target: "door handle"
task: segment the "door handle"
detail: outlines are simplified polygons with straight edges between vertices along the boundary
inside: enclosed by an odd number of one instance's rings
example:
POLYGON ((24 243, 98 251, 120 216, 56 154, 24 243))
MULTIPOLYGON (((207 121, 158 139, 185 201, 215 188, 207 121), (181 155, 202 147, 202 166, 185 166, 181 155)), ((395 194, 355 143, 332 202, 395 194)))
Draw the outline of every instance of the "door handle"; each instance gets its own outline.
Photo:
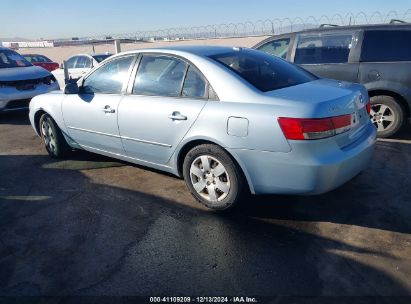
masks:
POLYGON ((180 112, 173 112, 172 114, 168 116, 169 119, 174 120, 182 121, 183 120, 187 120, 187 116, 182 115, 180 112))
POLYGON ((115 109, 113 109, 108 105, 107 105, 103 108, 103 112, 108 113, 115 113, 115 109))

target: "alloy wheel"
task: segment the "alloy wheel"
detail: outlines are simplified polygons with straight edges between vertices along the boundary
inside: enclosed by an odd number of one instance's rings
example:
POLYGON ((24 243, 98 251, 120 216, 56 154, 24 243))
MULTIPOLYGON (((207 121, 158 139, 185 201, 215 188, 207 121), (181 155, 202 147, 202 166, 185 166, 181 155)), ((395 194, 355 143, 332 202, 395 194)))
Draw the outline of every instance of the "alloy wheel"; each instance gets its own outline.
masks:
POLYGON ((56 150, 56 138, 52 128, 50 125, 49 121, 47 119, 43 121, 41 126, 41 130, 44 142, 47 149, 54 154, 56 150))
POLYGON ((205 199, 211 202, 220 202, 226 198, 230 191, 230 179, 227 171, 223 164, 219 160, 212 156, 208 155, 203 155, 196 158, 192 163, 190 169, 190 176, 191 182, 196 192, 205 199))
POLYGON ((370 114, 370 118, 372 122, 375 126, 377 128, 378 132, 381 132, 391 128, 396 118, 394 111, 388 106, 383 104, 372 104, 371 107, 370 114))

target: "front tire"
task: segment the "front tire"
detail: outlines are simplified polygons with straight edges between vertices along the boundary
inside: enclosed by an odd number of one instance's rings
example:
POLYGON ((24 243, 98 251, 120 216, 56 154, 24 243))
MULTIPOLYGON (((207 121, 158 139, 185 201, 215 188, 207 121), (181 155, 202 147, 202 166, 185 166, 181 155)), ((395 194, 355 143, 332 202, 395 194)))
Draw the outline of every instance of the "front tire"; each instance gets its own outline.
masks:
POLYGON ((41 136, 43 140, 46 149, 49 155, 54 158, 62 158, 68 154, 71 150, 70 146, 67 143, 60 129, 51 116, 47 114, 43 114, 40 119, 39 124, 41 136))
POLYGON ((402 127, 404 123, 405 119, 405 113, 402 107, 393 97, 389 96, 374 96, 370 98, 371 106, 370 119, 377 129, 377 136, 381 138, 386 138, 391 136, 398 132, 402 127))
POLYGON ((209 144, 204 144, 193 148, 187 154, 184 160, 183 167, 183 173, 184 179, 188 188, 194 197, 202 204, 208 208, 215 211, 224 211, 230 209, 239 204, 242 199, 247 195, 248 188, 242 173, 239 167, 232 159, 225 150, 215 145, 209 144))

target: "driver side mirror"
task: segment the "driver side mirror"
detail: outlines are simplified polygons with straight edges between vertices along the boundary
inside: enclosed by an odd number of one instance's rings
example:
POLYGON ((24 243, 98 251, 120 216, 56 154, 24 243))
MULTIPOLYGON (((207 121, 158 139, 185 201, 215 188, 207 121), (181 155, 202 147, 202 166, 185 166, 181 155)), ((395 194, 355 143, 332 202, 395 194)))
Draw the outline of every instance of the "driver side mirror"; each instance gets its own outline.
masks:
POLYGON ((79 88, 77 84, 77 82, 71 82, 67 83, 64 89, 64 94, 79 94, 79 88))

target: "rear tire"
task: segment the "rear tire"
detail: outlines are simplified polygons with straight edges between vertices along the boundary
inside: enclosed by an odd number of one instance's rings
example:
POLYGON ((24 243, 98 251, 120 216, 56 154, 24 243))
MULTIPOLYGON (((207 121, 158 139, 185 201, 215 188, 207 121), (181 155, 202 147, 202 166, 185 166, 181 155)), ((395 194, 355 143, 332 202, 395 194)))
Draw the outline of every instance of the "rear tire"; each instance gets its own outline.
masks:
POLYGON ((195 198, 202 204, 208 208, 215 211, 226 211, 238 205, 244 198, 248 196, 248 187, 242 172, 235 162, 225 150, 215 145, 209 144, 205 144, 192 148, 185 157, 183 165, 183 174, 187 187, 195 198))
POLYGON ((39 124, 39 129, 46 149, 49 155, 54 158, 62 158, 68 154, 71 150, 70 146, 67 143, 60 129, 51 116, 47 114, 43 114, 40 119, 39 124))
POLYGON ((370 98, 371 106, 370 118, 372 123, 376 126, 377 130, 377 136, 381 138, 386 138, 391 136, 398 132, 402 127, 404 123, 405 119, 405 112, 401 105, 394 98, 390 96, 380 95, 382 96, 374 96, 370 98))

